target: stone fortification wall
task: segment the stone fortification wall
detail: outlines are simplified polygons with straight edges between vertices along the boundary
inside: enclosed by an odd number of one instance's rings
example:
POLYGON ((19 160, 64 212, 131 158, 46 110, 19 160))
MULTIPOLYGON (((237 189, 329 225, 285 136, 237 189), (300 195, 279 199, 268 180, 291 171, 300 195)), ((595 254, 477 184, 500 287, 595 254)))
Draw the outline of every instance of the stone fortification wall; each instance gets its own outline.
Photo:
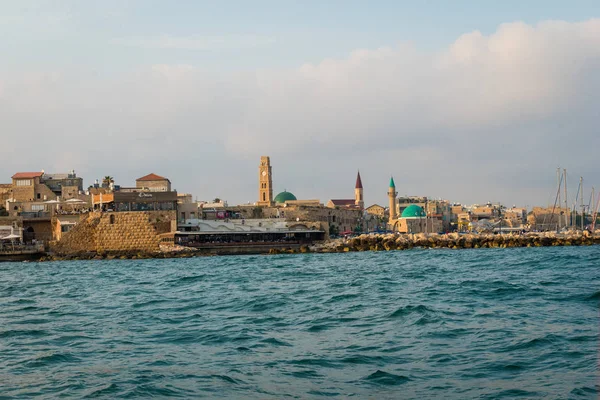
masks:
POLYGON ((51 251, 59 254, 68 254, 82 252, 96 251, 97 245, 97 227, 100 222, 102 214, 100 213, 90 213, 83 219, 79 223, 68 232, 61 235, 61 240, 51 243, 50 248, 51 251))
POLYGON ((83 252, 154 252, 159 251, 160 235, 172 229, 176 216, 175 211, 149 211, 147 212, 124 212, 92 213, 67 233, 63 235, 61 240, 51 245, 51 251, 57 254, 71 254, 83 252))

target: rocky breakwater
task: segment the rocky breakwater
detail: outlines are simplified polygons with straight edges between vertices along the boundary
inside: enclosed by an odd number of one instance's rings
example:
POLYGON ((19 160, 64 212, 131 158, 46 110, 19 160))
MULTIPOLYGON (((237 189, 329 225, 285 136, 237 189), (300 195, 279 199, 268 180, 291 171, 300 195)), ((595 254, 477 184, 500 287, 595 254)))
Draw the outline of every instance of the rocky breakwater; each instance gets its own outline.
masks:
POLYGON ((588 232, 572 232, 564 233, 548 232, 535 232, 520 234, 461 234, 457 233, 443 234, 364 234, 356 237, 345 239, 337 239, 311 246, 310 252, 329 253, 356 251, 378 251, 405 250, 417 247, 422 248, 447 248, 452 249, 531 247, 564 246, 574 246, 600 244, 600 234, 593 235, 588 232))

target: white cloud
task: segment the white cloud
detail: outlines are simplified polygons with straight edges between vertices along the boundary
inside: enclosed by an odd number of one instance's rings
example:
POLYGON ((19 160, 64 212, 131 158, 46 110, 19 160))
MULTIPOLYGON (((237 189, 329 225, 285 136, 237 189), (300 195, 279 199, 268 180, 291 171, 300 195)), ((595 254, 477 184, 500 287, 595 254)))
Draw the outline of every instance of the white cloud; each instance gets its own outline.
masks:
MULTIPOLYGON (((592 151, 600 145, 597 127, 600 82, 600 19, 577 23, 550 21, 531 26, 521 23, 504 24, 489 37, 475 31, 462 36, 444 51, 429 54, 407 44, 370 50, 356 50, 344 59, 329 59, 291 69, 215 73, 188 65, 158 65, 104 80, 83 72, 79 75, 56 74, 0 75, 0 124, 3 134, 0 156, 5 161, 1 171, 6 180, 17 169, 67 169, 63 156, 84 174, 87 182, 108 173, 126 182, 149 170, 169 176, 179 190, 191 191, 202 198, 223 197, 232 202, 254 199, 258 155, 269 154, 274 165, 276 190, 286 188, 302 198, 352 197, 355 171, 361 169, 367 202, 384 202, 389 174, 395 174, 400 193, 439 196, 461 201, 501 200, 511 204, 545 203, 554 183, 554 170, 559 164, 592 180, 600 171, 592 151)), ((120 44, 165 48, 208 49, 255 46, 255 39, 166 38, 125 40, 120 44)))

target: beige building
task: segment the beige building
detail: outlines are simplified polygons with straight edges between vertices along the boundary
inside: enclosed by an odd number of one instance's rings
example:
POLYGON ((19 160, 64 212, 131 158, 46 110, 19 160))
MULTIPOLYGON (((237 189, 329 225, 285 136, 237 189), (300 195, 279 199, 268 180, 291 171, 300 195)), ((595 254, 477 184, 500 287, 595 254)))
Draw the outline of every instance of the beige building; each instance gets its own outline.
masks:
POLYGON ((527 222, 532 229, 542 231, 559 229, 566 226, 569 221, 570 211, 569 209, 557 207, 534 207, 531 213, 527 217, 527 222))
POLYGON ((136 188, 152 192, 171 192, 171 184, 170 180, 164 177, 151 173, 147 175, 140 178, 136 179, 136 188))
POLYGON ((7 207, 7 201, 11 198, 12 190, 12 184, 0 184, 0 210, 8 208, 7 207))
POLYGON ((45 172, 18 172, 12 176, 12 190, 11 197, 13 201, 20 202, 30 202, 38 200, 40 201, 55 200, 57 196, 49 187, 42 183, 41 179, 45 172))
POLYGON ((473 220, 490 219, 494 219, 500 216, 500 206, 494 204, 488 203, 484 205, 473 205, 471 208, 471 217, 473 220))
POLYGON ((369 214, 380 218, 383 219, 386 217, 386 210, 384 207, 377 204, 370 205, 372 206, 367 207, 365 211, 369 214))
POLYGON ((184 223, 189 220, 194 220, 199 218, 199 210, 198 203, 194 201, 191 194, 177 194, 177 201, 178 221, 184 223))
POLYGON ((527 209, 523 208, 512 207, 512 208, 504 210, 503 216, 507 220, 511 221, 511 224, 519 224, 517 223, 525 224, 527 221, 527 209))

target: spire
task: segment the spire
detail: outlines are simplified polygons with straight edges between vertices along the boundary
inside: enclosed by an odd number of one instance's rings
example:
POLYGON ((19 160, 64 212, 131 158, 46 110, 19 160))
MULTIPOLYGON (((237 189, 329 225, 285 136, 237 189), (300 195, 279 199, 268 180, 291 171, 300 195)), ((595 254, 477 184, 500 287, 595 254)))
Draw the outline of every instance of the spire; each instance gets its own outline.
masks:
POLYGON ((355 188, 358 189, 363 189, 360 173, 361 172, 358 172, 356 180, 356 183, 355 188))
POLYGON ((393 177, 391 177, 389 187, 391 188, 395 188, 395 185, 393 177))

